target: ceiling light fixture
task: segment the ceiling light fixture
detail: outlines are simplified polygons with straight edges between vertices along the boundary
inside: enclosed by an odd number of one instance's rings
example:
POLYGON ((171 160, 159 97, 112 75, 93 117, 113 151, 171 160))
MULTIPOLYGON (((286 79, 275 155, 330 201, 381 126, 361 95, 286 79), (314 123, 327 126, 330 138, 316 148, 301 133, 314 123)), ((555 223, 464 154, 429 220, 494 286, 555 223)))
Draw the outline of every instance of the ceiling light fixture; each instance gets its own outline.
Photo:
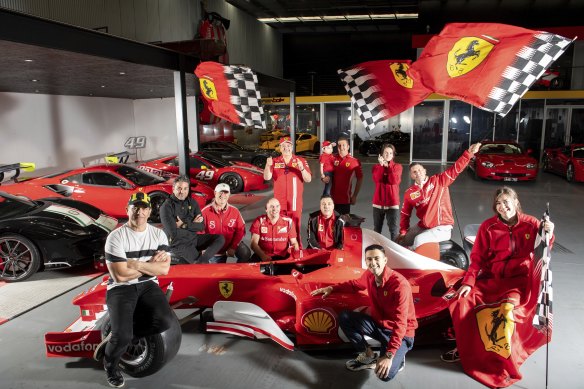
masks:
POLYGON ((277 17, 278 21, 286 23, 287 22, 299 22, 299 18, 297 17, 281 17, 283 18, 278 18, 277 17))
POLYGON ((26 59, 23 61, 28 62, 34 62, 34 60, 30 59, 26 59))
POLYGON ((122 71, 118 73, 120 74, 118 75, 124 75, 127 73, 122 71))
POLYGON ((105 85, 101 85, 101 88, 105 88, 107 86, 105 85))
POLYGON ((38 79, 31 79, 31 82, 38 82, 38 79))

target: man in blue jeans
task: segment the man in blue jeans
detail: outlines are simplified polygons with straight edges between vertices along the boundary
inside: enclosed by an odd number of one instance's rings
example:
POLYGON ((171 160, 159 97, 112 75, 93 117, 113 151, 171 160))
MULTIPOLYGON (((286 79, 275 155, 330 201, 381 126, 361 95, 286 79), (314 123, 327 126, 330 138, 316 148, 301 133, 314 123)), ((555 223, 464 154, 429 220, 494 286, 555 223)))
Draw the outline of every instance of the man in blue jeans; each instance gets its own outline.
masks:
POLYGON ((315 296, 322 293, 324 299, 333 292, 348 293, 355 293, 361 290, 367 290, 370 300, 370 315, 364 313, 351 311, 343 311, 339 316, 340 327, 351 342, 360 353, 356 358, 347 362, 346 366, 349 370, 356 371, 366 369, 373 369, 380 380, 387 381, 393 379, 397 373, 405 367, 405 354, 413 347, 415 330, 418 326, 415 313, 411 289, 409 283, 402 275, 388 267, 384 248, 380 245, 375 244, 368 246, 365 250, 365 262, 368 270, 360 278, 314 290, 311 295, 315 296), (375 339, 381 343, 380 356, 376 355, 366 341, 365 336, 375 339))

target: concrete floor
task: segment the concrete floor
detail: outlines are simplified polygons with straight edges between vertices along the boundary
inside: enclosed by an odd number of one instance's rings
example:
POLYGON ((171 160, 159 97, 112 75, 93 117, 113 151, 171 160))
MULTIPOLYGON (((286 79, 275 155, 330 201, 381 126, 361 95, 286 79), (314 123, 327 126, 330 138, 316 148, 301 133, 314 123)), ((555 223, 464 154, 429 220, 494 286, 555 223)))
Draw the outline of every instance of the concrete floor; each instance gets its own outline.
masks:
MULTIPOLYGON (((183 340, 178 355, 161 371, 152 376, 140 379, 128 378, 125 386, 129 388, 329 388, 383 387, 406 388, 485 388, 462 372, 460 365, 441 363, 438 355, 449 347, 414 348, 408 355, 406 369, 389 383, 383 383, 375 377, 372 371, 350 372, 344 368, 344 362, 354 355, 349 351, 310 352, 287 351, 273 343, 253 341, 221 334, 200 334, 195 320, 183 326, 183 340)), ((556 223, 556 246, 552 254, 554 289, 554 336, 549 348, 549 388, 584 388, 584 306, 580 287, 584 274, 584 242, 581 223, 584 218, 584 184, 570 184, 560 177, 541 172, 536 183, 512 183, 513 187, 518 191, 524 211, 539 217, 549 201, 552 220, 556 223)), ((45 332, 65 329, 79 314, 70 302, 75 295, 87 288, 86 284, 0 326, 0 388, 94 388, 107 386, 104 373, 97 362, 89 360, 55 358, 47 359, 44 354, 43 336, 45 332)), ((458 224, 453 231, 453 239, 460 241, 459 229, 470 223, 479 223, 491 215, 492 196, 499 183, 474 181, 465 171, 450 189, 458 224)), ((546 348, 542 348, 528 359, 522 367, 523 379, 511 388, 545 389, 546 348)), ((371 200, 372 196, 371 163, 364 165, 365 179, 358 203, 351 212, 367 217, 364 227, 371 228, 371 200)), ((318 199, 323 185, 317 180, 305 187, 304 225, 307 220, 306 215, 318 208, 318 203, 306 199, 318 199)), ((244 218, 249 221, 263 211, 263 204, 256 204, 243 209, 244 218)), ((411 184, 409 178, 404 174, 401 193, 411 184)), ((429 173, 436 173, 441 166, 427 165, 429 173)), ((312 160, 311 165, 315 171, 317 161, 312 160)))

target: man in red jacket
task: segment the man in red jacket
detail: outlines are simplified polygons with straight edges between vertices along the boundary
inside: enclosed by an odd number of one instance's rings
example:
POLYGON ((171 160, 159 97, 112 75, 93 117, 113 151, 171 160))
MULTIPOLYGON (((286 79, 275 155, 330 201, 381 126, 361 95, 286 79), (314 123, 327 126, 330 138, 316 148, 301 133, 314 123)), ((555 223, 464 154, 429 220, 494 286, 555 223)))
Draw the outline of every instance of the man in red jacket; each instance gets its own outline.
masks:
POLYGON ((210 259, 209 263, 225 263, 228 257, 236 257, 238 262, 247 262, 251 254, 249 247, 242 240, 245 234, 245 223, 238 209, 228 203, 230 192, 230 186, 224 183, 220 183, 215 188, 214 192, 215 196, 213 201, 203 208, 201 211, 205 228, 205 233, 221 235, 224 237, 225 241, 224 245, 214 257, 210 259))
MULTIPOLYGON (((340 215, 350 214, 351 205, 356 204, 358 194, 359 194, 363 179, 362 167, 360 161, 356 158, 349 154, 350 147, 348 138, 342 137, 337 140, 338 154, 335 158, 333 171, 334 177, 331 190, 331 195, 335 204, 335 208, 340 215), (355 183, 353 189, 353 182, 355 183)), ((322 182, 329 183, 329 177, 325 177, 322 182)))
POLYGON ((379 163, 374 165, 372 169, 372 178, 375 184, 375 188, 373 198, 373 210, 374 232, 382 233, 384 219, 387 219, 387 223, 391 240, 395 240, 399 234, 399 222, 400 218, 399 207, 399 190, 403 168, 401 164, 395 163, 394 159, 395 153, 395 148, 392 144, 386 143, 382 145, 378 159, 379 163))
POLYGON ((424 243, 445 241, 450 239, 454 222, 450 198, 449 187, 466 167, 470 160, 479 149, 481 144, 477 143, 470 146, 456 162, 442 173, 428 177, 425 168, 419 163, 413 161, 410 165, 410 177, 416 182, 404 193, 404 200, 401 212, 400 233, 396 241, 402 245, 414 250, 424 243), (413 209, 416 209, 416 215, 420 221, 415 225, 410 227, 410 219, 413 209))
POLYGON ((416 318, 410 283, 400 274, 388 267, 384 248, 380 245, 375 244, 368 246, 365 250, 365 260, 368 270, 360 278, 315 290, 311 293, 312 297, 322 293, 324 299, 333 292, 354 293, 366 289, 371 302, 370 310, 371 315, 354 311, 343 311, 339 316, 339 323, 344 333, 360 353, 356 358, 347 362, 346 367, 350 370, 355 371, 374 368, 377 376, 384 381, 390 381, 405 365, 405 355, 413 347, 415 330, 418 326, 416 318), (366 341, 365 336, 375 339, 381 343, 380 356, 376 356, 366 341))
POLYGON ((301 245, 300 232, 303 202, 303 194, 304 182, 309 183, 312 178, 311 172, 307 161, 303 158, 293 154, 293 146, 290 137, 281 137, 279 142, 282 155, 274 158, 270 157, 267 158, 264 170, 264 181, 274 180, 273 188, 274 196, 280 203, 282 215, 292 218, 294 222, 299 243, 301 245))

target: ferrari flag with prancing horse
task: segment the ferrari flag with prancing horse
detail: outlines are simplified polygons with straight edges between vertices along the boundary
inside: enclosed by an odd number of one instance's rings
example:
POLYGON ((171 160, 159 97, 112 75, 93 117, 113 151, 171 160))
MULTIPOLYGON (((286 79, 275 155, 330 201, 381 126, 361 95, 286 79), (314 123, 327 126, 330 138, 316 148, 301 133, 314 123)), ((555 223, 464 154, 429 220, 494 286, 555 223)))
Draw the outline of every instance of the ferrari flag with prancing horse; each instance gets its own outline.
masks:
POLYGON ((423 84, 433 92, 467 102, 480 108, 505 116, 515 104, 543 74, 546 69, 566 50, 572 40, 552 33, 531 30, 509 25, 492 23, 453 23, 447 25, 440 33, 428 42, 417 61, 412 64, 412 69, 419 73, 423 84))
POLYGON ((202 96, 206 100, 209 110, 215 115, 232 123, 247 127, 266 128, 263 109, 261 105, 261 97, 258 86, 257 76, 251 69, 241 66, 228 66, 213 62, 203 62, 195 68, 195 73, 199 80, 202 96))
POLYGON ((362 63, 345 70, 338 70, 339 75, 361 121, 370 132, 376 124, 410 108, 423 101, 431 92, 422 85, 409 70, 412 61, 400 60, 382 60, 362 63))

